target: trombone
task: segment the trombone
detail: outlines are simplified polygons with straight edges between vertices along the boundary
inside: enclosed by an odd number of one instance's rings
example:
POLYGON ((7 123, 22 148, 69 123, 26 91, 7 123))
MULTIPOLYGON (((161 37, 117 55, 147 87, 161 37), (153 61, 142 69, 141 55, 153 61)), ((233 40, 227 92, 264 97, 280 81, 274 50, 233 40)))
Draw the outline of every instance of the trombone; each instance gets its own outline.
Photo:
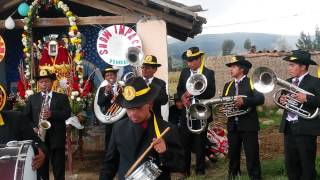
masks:
POLYGON ((275 104, 281 108, 291 112, 302 118, 307 119, 313 119, 317 116, 319 115, 319 106, 314 112, 310 112, 304 109, 303 110, 304 104, 293 98, 292 95, 299 93, 302 93, 308 95, 314 96, 315 95, 298 87, 288 82, 277 77, 275 73, 269 68, 265 67, 258 67, 253 73, 253 80, 254 88, 258 91, 262 93, 268 93, 272 91, 275 87, 277 85, 281 86, 273 95, 273 100, 275 104), (287 99, 285 103, 281 104, 279 101, 281 95, 286 95, 287 99))

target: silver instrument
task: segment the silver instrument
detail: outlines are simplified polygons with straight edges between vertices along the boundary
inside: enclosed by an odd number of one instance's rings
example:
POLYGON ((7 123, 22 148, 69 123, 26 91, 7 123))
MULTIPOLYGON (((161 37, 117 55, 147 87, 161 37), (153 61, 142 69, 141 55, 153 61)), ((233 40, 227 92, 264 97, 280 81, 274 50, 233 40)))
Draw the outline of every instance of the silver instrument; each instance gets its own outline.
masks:
MULTIPOLYGON (((143 53, 141 49, 142 48, 133 47, 129 47, 126 53, 127 60, 131 66, 133 70, 133 72, 129 72, 123 76, 123 77, 122 81, 118 81, 116 82, 118 90, 114 96, 112 100, 112 105, 107 111, 106 109, 106 113, 103 113, 100 107, 97 102, 98 102, 98 95, 99 93, 96 93, 94 101, 94 112, 98 120, 102 122, 103 123, 110 124, 115 122, 121 119, 126 113, 126 109, 121 107, 117 104, 115 102, 116 99, 121 92, 122 91, 122 87, 133 78, 139 76, 140 72, 140 66, 142 65, 143 61, 143 53)), ((108 85, 109 84, 105 79, 100 85, 97 90, 97 92, 99 92, 100 88, 108 85)))
POLYGON ((156 164, 151 161, 153 160, 149 160, 145 162, 134 171, 131 175, 126 178, 126 180, 156 180, 160 175, 162 171, 160 170, 156 164))
POLYGON ((207 78, 202 74, 196 73, 192 75, 187 79, 186 86, 186 88, 189 93, 194 96, 200 95, 201 94, 206 90, 207 86, 207 78))
POLYGON ((319 108, 317 108, 314 112, 310 112, 304 109, 303 108, 304 104, 298 101, 291 96, 298 93, 302 93, 308 95, 314 96, 315 95, 298 87, 288 82, 277 77, 275 73, 269 68, 265 67, 258 67, 253 73, 253 78, 254 88, 258 91, 262 93, 267 93, 272 91, 275 87, 277 85, 281 86, 282 87, 278 89, 273 96, 273 100, 275 104, 281 108, 289 111, 304 119, 313 119, 319 115, 319 108), (280 103, 279 100, 282 95, 286 95, 287 99, 285 103, 283 104, 280 103))
POLYGON ((49 110, 49 98, 48 91, 46 91, 45 96, 45 97, 42 102, 41 109, 39 117, 38 129, 39 127, 38 135, 43 142, 45 142, 45 138, 47 130, 51 128, 51 123, 44 117, 44 113, 49 110))
MULTIPOLYGON (((194 96, 200 95, 201 94, 206 90, 207 86, 207 78, 202 74, 196 73, 192 75, 187 79, 186 86, 187 91, 193 96, 190 97, 191 103, 191 104, 195 104, 197 100, 194 96)), ((190 107, 186 107, 187 126, 189 130, 193 133, 200 133, 204 131, 207 126, 207 119, 202 119, 204 118, 199 119, 195 117, 196 115, 192 113, 191 114, 190 107)))
POLYGON ((248 113, 250 110, 250 108, 244 109, 245 110, 240 109, 235 105, 234 100, 239 97, 246 98, 248 97, 244 95, 239 95, 237 96, 229 96, 225 97, 215 98, 204 100, 197 100, 193 103, 191 105, 189 108, 189 112, 191 116, 197 119, 208 119, 211 115, 212 113, 210 108, 209 107, 210 105, 213 106, 213 113, 214 111, 216 115, 219 110, 220 112, 220 108, 222 108, 222 112, 225 116, 229 118, 230 117, 239 116, 248 113))

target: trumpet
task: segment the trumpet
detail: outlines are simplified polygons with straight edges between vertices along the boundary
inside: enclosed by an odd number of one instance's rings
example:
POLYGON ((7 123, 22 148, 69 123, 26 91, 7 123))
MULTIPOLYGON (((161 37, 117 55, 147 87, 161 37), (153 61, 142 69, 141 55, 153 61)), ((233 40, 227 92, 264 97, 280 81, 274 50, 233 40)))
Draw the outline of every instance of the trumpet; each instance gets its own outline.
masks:
POLYGON ((299 93, 302 93, 308 95, 314 96, 315 95, 298 87, 288 82, 277 77, 275 73, 269 68, 265 67, 258 67, 253 73, 253 80, 254 88, 258 91, 262 93, 267 93, 272 91, 275 87, 277 85, 281 86, 282 87, 278 89, 273 96, 273 100, 275 104, 281 108, 291 112, 302 118, 307 119, 313 119, 319 115, 319 108, 315 108, 314 112, 310 112, 304 109, 303 110, 304 104, 293 98, 292 95, 299 93), (279 101, 281 95, 286 95, 286 101, 283 105, 279 101))
POLYGON ((47 130, 51 128, 51 124, 44 116, 45 110, 46 112, 49 108, 49 98, 48 91, 46 91, 45 95, 45 99, 44 97, 41 107, 41 111, 40 111, 38 127, 39 128, 38 135, 43 142, 45 142, 45 138, 47 130))
POLYGON ((191 115, 192 116, 197 119, 208 119, 211 115, 212 113, 210 108, 209 107, 210 105, 213 106, 213 111, 216 112, 220 110, 220 107, 222 107, 222 113, 227 117, 239 116, 247 113, 251 110, 250 108, 244 109, 240 109, 235 105, 234 100, 239 97, 246 98, 248 97, 244 95, 239 95, 237 96, 229 96, 225 97, 215 98, 205 100, 198 100, 190 106, 189 110, 191 115))

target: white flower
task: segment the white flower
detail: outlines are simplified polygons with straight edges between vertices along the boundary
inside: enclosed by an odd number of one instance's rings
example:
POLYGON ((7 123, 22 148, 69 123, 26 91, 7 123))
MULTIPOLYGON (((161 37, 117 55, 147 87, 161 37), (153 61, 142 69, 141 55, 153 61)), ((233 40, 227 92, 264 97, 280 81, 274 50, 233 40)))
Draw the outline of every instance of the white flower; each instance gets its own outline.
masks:
POLYGON ((71 99, 74 100, 76 98, 73 96, 71 96, 71 99))
POLYGON ((30 57, 30 53, 26 53, 26 56, 29 57, 30 57))
POLYGON ((35 80, 31 80, 30 82, 31 84, 35 84, 35 80))
POLYGON ((84 77, 82 75, 78 75, 78 78, 81 79, 84 77))
POLYGON ((26 68, 29 69, 29 65, 27 63, 26 68))
POLYGON ((78 96, 79 94, 79 92, 77 91, 72 91, 71 94, 73 96, 78 96))
POLYGON ((65 90, 67 87, 68 80, 64 77, 60 79, 59 83, 60 87, 64 88, 65 90))
POLYGON ((30 72, 28 70, 26 73, 27 76, 30 76, 30 72))
POLYGON ((70 37, 74 37, 75 36, 74 31, 69 31, 69 33, 68 33, 70 37))
POLYGON ((34 94, 35 93, 31 90, 26 90, 26 97, 28 97, 34 94))
POLYGON ((24 29, 26 32, 28 29, 28 28, 25 24, 24 29))
MULTIPOLYGON (((83 79, 82 79, 78 82, 81 84, 83 84, 83 79)), ((81 89, 80 90, 82 93, 81 89)))
POLYGON ((81 37, 81 33, 78 31, 76 36, 79 38, 81 37))
POLYGON ((58 6, 60 9, 63 4, 63 2, 61 1, 59 1, 58 6))
POLYGON ((75 99, 79 102, 82 100, 80 99, 82 98, 78 97, 75 99))
POLYGON ((73 21, 70 21, 70 26, 75 26, 77 24, 73 21))
POLYGON ((71 16, 70 18, 69 16, 69 21, 71 22, 75 22, 76 21, 76 17, 75 16, 71 16))

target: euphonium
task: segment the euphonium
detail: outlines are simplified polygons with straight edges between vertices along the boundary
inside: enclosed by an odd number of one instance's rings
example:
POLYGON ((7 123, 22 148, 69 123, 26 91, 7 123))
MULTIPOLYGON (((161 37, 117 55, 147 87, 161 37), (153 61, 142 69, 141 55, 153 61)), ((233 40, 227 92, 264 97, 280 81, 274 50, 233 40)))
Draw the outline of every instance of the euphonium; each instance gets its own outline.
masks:
POLYGON ((247 98, 247 96, 243 95, 240 95, 236 96, 229 96, 225 97, 215 98, 204 100, 198 100, 190 106, 189 110, 191 115, 195 118, 198 119, 208 119, 211 115, 212 113, 210 108, 209 107, 210 105, 213 106, 213 111, 215 112, 220 111, 220 107, 222 106, 222 110, 223 114, 227 117, 239 116, 248 113, 250 110, 250 108, 244 110, 240 109, 235 105, 234 100, 238 97, 247 98))
MULTIPOLYGON (((115 102, 116 99, 121 92, 122 91, 122 87, 133 78, 139 76, 140 72, 140 69, 139 69, 143 62, 143 53, 141 49, 142 48, 133 47, 129 47, 125 53, 126 55, 127 60, 131 66, 133 70, 133 72, 129 72, 123 76, 123 81, 117 81, 116 83, 117 87, 117 91, 114 95, 111 101, 112 104, 111 107, 106 110, 106 114, 102 112, 100 107, 97 102, 98 100, 98 93, 97 93, 96 93, 94 101, 94 111, 97 118, 99 120, 103 123, 111 124, 121 119, 126 113, 126 109, 121 107, 117 104, 115 102)), ((97 92, 99 92, 100 88, 105 86, 109 84, 105 79, 100 85, 97 90, 97 92)))
POLYGON ((194 96, 200 95, 201 94, 206 90, 207 86, 207 78, 202 74, 196 73, 192 75, 187 79, 186 86, 186 88, 189 93, 194 96))
MULTIPOLYGON (((186 86, 187 91, 193 96, 190 97, 191 101, 191 104, 193 104, 197 101, 194 96, 200 95, 201 94, 206 90, 207 86, 207 79, 204 75, 199 73, 196 73, 192 75, 187 79, 186 86)), ((193 133, 200 133, 204 131, 207 125, 207 119, 202 119, 204 118, 199 119, 194 117, 194 113, 193 115, 190 111, 190 107, 186 107, 187 125, 188 129, 193 133)))
POLYGON ((45 99, 44 97, 41 107, 41 109, 39 117, 39 121, 38 128, 39 128, 38 135, 43 142, 45 142, 45 138, 47 130, 51 128, 51 124, 44 116, 45 110, 46 112, 49 108, 49 98, 48 91, 46 91, 45 95, 45 99))
POLYGON ((298 101, 292 97, 293 94, 302 93, 308 95, 314 96, 315 95, 298 87, 286 81, 276 77, 276 75, 270 68, 264 67, 258 67, 253 73, 253 78, 254 88, 258 91, 262 93, 267 93, 272 91, 275 87, 275 85, 278 85, 282 87, 277 90, 273 96, 273 100, 276 105, 283 109, 285 109, 305 119, 312 119, 319 115, 319 108, 317 108, 314 112, 310 112, 304 109, 303 108, 304 104, 298 101), (286 95, 287 97, 285 104, 281 104, 279 101, 281 95, 286 95))

